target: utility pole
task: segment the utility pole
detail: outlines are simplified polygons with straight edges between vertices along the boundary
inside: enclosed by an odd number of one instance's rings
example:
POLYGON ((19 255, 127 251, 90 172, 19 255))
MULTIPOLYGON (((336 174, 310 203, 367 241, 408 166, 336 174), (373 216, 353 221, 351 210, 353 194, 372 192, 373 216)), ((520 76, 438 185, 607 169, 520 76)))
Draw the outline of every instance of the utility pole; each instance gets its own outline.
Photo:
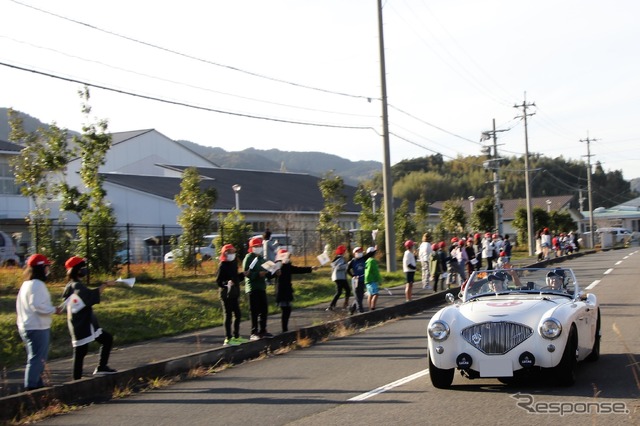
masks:
POLYGON ((378 0, 377 4, 378 10, 379 53, 380 59, 380 71, 382 99, 383 139, 383 149, 384 153, 383 164, 383 192, 385 224, 385 236, 386 262, 387 272, 396 272, 395 234, 393 216, 393 200, 391 176, 388 112, 386 82, 386 74, 384 48, 382 0, 378 0))
POLYGON ((587 146, 587 169, 588 189, 587 187, 588 195, 589 217, 590 238, 591 248, 595 248, 595 234, 593 212, 592 189, 591 167, 590 158, 592 156, 590 153, 590 142, 598 140, 596 139, 590 139, 587 133, 587 138, 583 140, 582 138, 579 142, 586 142, 587 146))
POLYGON ((500 191, 499 169, 501 160, 498 154, 497 147, 497 133, 506 131, 508 130, 496 130, 495 119, 493 119, 493 130, 482 132, 481 141, 486 140, 491 136, 493 140, 493 158, 487 162, 488 164, 487 168, 491 168, 493 171, 493 181, 492 181, 494 188, 494 208, 495 230, 499 235, 503 236, 503 230, 502 209, 500 191))
POLYGON ((524 118, 525 142, 525 179, 526 193, 527 215, 527 228, 528 240, 529 256, 533 255, 535 251, 533 221, 531 197, 530 178, 529 153, 528 146, 528 140, 527 117, 535 114, 536 113, 527 114, 527 108, 535 105, 535 103, 526 103, 526 91, 524 95, 524 102, 520 105, 514 105, 514 108, 523 108, 523 115, 515 118, 524 118))

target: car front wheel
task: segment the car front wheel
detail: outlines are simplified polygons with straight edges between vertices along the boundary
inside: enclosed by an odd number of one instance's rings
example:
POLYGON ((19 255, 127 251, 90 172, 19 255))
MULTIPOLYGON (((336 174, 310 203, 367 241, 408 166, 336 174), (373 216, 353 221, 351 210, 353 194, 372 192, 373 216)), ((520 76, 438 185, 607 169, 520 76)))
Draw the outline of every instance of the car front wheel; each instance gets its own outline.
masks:
POLYGON ((561 361, 555 368, 555 376, 559 385, 564 386, 571 386, 576 382, 577 366, 577 336, 575 327, 572 327, 561 361))
POLYGON ((447 389, 451 386, 453 379, 455 369, 441 369, 436 367, 432 362, 430 356, 428 356, 429 360, 429 373, 433 386, 440 389, 447 389))

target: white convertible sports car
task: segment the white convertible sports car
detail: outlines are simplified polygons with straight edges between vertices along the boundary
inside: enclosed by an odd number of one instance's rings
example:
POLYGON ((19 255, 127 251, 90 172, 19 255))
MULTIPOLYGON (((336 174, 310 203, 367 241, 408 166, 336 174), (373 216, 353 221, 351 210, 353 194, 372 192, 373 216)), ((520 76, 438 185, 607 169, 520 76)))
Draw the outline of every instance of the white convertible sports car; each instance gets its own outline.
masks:
POLYGON ((467 378, 496 378, 506 383, 515 377, 549 370, 560 385, 571 386, 575 381, 577 363, 584 360, 593 361, 599 359, 600 343, 600 313, 596 295, 581 292, 573 270, 560 268, 550 269, 515 268, 502 270, 474 272, 461 289, 458 300, 450 293, 446 297, 451 304, 437 312, 430 321, 428 327, 428 351, 429 373, 433 385, 438 388, 450 388, 456 368, 467 378))

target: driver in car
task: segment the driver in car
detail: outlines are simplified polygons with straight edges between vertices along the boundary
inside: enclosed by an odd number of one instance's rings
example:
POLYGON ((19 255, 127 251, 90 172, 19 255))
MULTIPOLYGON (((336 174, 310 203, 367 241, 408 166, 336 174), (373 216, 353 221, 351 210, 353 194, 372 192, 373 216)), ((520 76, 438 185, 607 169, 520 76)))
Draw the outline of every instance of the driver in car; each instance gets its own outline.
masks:
POLYGON ((507 275, 501 272, 497 272, 497 273, 489 275, 487 278, 488 288, 489 292, 500 292, 508 290, 507 283, 507 275))
POLYGON ((553 271, 549 271, 546 276, 546 283, 548 287, 553 290, 562 291, 564 290, 564 271, 557 269, 553 271))

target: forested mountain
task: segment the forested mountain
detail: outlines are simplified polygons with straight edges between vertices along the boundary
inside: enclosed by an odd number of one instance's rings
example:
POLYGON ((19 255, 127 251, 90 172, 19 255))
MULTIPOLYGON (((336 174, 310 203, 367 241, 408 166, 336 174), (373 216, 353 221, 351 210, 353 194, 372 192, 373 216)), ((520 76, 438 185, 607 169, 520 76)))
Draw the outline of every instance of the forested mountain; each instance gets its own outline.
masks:
MULTIPOLYGON (((469 195, 479 198, 493 195, 493 179, 492 170, 485 169, 484 164, 488 158, 483 156, 460 157, 454 160, 444 162, 440 154, 427 157, 403 161, 393 166, 392 171, 394 179, 394 196, 403 199, 416 200, 424 193, 427 202, 454 199, 467 199, 469 195)), ((585 198, 584 207, 587 208, 587 170, 586 163, 572 160, 566 160, 561 157, 553 159, 536 154, 529 157, 530 169, 531 195, 535 197, 572 194, 576 196, 573 207, 578 207, 580 197, 585 198)), ((624 180, 620 171, 605 172, 597 162, 593 167, 592 183, 593 207, 610 207, 639 196, 636 191, 631 190, 630 183, 624 180)), ((502 160, 499 168, 500 192, 503 199, 526 197, 524 157, 509 157, 502 160)))
MULTIPOLYGON (((493 195, 492 172, 482 165, 489 159, 484 156, 461 157, 445 162, 440 154, 429 156, 401 161, 392 167, 394 198, 416 201, 422 194, 428 203, 454 199, 467 199, 470 195, 478 199, 493 195)), ((317 152, 291 152, 274 149, 262 150, 251 148, 241 151, 227 151, 218 147, 206 147, 190 141, 178 141, 221 167, 271 171, 301 172, 321 177, 330 171, 344 179, 347 184, 356 186, 359 182, 372 180, 371 186, 380 191, 382 187, 381 176, 382 164, 374 161, 353 161, 329 154, 317 152)), ((574 207, 578 207, 580 197, 584 198, 584 208, 587 208, 587 188, 586 165, 583 161, 566 160, 561 157, 553 159, 534 153, 530 158, 531 195, 535 197, 575 194, 574 207)), ((624 180, 620 171, 605 172, 597 162, 593 167, 592 183, 594 207, 610 207, 639 196, 640 179, 635 179, 632 186, 630 182, 624 180)), ((499 171, 501 198, 525 198, 524 157, 509 157, 502 160, 499 171)), ((0 108, 0 139, 8 140, 7 108, 0 108)), ((29 133, 46 124, 22 112, 25 128, 29 133)))

